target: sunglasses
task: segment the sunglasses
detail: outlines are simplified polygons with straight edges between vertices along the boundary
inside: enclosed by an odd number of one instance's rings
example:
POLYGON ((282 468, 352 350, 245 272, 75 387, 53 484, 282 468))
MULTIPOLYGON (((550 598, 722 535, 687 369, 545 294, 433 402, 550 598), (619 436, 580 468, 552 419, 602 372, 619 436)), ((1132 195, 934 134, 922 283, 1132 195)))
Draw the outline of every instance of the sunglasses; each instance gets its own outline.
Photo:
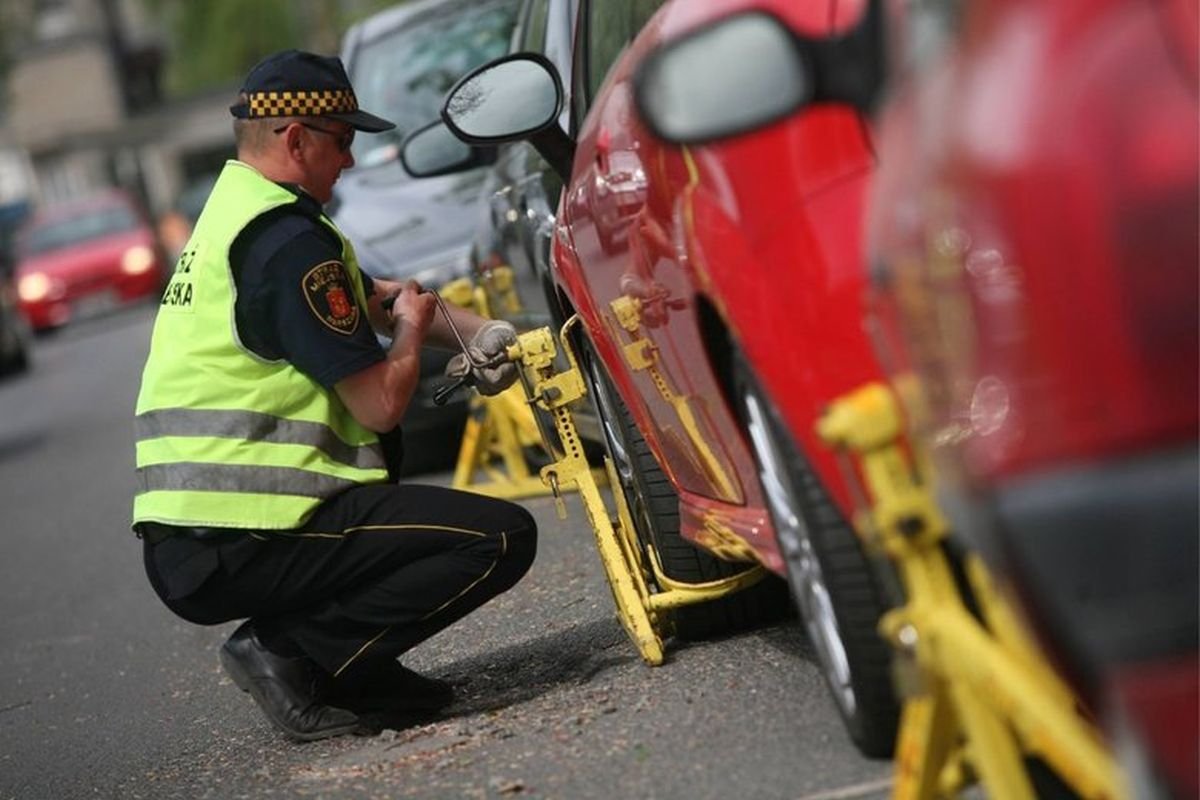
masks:
POLYGON ((351 128, 343 132, 337 132, 304 122, 297 122, 274 129, 274 134, 279 134, 285 131, 292 124, 298 124, 308 129, 336 138, 339 151, 344 153, 350 149, 355 137, 355 129, 351 128))

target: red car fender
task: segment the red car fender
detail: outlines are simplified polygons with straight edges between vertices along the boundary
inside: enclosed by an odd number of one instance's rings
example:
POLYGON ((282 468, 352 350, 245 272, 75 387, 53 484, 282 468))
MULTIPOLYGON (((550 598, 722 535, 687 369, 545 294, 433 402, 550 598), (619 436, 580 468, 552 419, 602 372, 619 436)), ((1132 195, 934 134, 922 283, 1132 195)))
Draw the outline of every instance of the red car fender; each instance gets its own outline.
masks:
POLYGON ((699 179, 695 188, 681 199, 677 215, 695 284, 720 312, 803 453, 847 516, 852 512, 850 492, 831 451, 816 438, 815 425, 825 405, 835 397, 883 375, 861 322, 866 276, 861 247, 864 206, 873 162, 858 120, 850 109, 826 107, 731 142, 696 149, 691 156, 699 179), (787 160, 818 161, 810 171, 787 160), (789 165, 788 180, 780 180, 780 165, 789 165))

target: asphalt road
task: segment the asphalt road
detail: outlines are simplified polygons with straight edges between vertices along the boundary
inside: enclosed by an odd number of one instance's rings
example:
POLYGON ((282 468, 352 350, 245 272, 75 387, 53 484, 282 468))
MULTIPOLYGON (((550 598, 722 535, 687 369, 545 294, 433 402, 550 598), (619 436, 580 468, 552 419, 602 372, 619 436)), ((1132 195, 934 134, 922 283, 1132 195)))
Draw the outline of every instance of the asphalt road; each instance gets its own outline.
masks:
MULTIPOLYGON (((671 647, 665 666, 645 667, 614 618, 610 597, 577 499, 569 498, 570 519, 560 524, 548 498, 527 502, 542 526, 538 561, 518 587, 409 654, 407 665, 457 684, 459 700, 438 720, 369 738, 349 737, 298 746, 281 738, 222 673, 215 652, 234 624, 201 629, 178 620, 157 602, 142 572, 140 543, 127 530, 133 483, 132 409, 149 336, 152 309, 144 307, 77 326, 36 342, 32 373, 0 382, 0 495, 3 499, 0 604, 0 798, 564 798, 771 798, 836 800, 885 797, 889 764, 864 760, 850 746, 814 664, 814 656, 794 621, 717 641, 671 647)), ((419 479, 447 483, 448 475, 428 475, 419 479)))

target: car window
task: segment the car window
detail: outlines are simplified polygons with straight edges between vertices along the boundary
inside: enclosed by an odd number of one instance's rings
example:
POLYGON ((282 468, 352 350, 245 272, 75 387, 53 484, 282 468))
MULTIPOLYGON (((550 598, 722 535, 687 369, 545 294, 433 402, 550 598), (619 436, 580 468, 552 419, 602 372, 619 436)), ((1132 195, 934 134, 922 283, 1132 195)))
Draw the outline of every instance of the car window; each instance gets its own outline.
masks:
POLYGON ((543 53, 545 49, 547 29, 549 0, 530 0, 526 26, 518 47, 519 51, 543 53))
POLYGON ((383 135, 357 137, 353 147, 354 158, 365 166, 373 163, 372 152, 401 139, 410 131, 438 118, 443 97, 457 80, 476 66, 507 53, 519 7, 519 0, 472 0, 441 7, 363 45, 354 58, 351 77, 360 106, 395 123, 396 129, 383 135))
POLYGON ((209 196, 217 178, 217 174, 210 174, 197 179, 189 183, 181 192, 175 203, 175 208, 187 218, 192 224, 196 222, 209 196))
POLYGON ((588 97, 593 98, 622 51, 633 39, 653 14, 665 0, 620 0, 620 2, 592 2, 589 9, 588 28, 588 97))
POLYGON ((20 249, 26 256, 59 249, 90 240, 133 229, 139 226, 138 219, 132 211, 126 208, 113 206, 80 213, 78 216, 50 221, 31 227, 22 237, 20 249))
POLYGON ((665 0, 592 0, 586 4, 577 29, 572 71, 572 130, 577 132, 598 90, 622 52, 665 0))

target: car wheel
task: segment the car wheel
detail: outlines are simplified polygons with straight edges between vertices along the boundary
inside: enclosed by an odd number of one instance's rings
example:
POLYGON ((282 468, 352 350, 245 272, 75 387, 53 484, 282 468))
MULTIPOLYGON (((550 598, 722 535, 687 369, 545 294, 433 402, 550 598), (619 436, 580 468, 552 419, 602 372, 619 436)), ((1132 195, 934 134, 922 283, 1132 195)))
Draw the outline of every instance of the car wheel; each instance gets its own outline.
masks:
POLYGON ((23 346, 19 352, 10 363, 8 369, 9 373, 22 373, 28 370, 29 366, 29 358, 27 348, 23 346))
POLYGON ((0 366, 0 375, 12 375, 25 372, 29 367, 29 358, 27 346, 21 341, 15 353, 5 359, 0 366))
POLYGON ((11 353, 4 356, 0 364, 0 375, 5 375, 21 373, 29 369, 29 346, 26 333, 19 328, 20 323, 14 323, 8 332, 3 332, 9 340, 11 353))
POLYGON ((811 643, 817 651, 819 664, 852 739, 864 756, 889 757, 893 751, 900 709, 891 686, 889 647, 877 631, 878 620, 887 607, 879 566, 867 558, 859 539, 840 513, 799 451, 742 358, 734 358, 734 375, 737 398, 786 567, 792 594, 811 643))
MULTIPOLYGON (((631 515, 637 537, 643 548, 653 546, 667 578, 686 582, 703 582, 735 575, 748 569, 751 565, 721 560, 688 541, 681 536, 677 493, 661 468, 586 337, 579 335, 577 348, 588 389, 594 398, 604 445, 613 464, 631 515)), ((682 639, 700 639, 747 628, 784 615, 787 611, 786 586, 773 575, 749 588, 712 602, 680 607, 673 612, 674 634, 682 639)))

